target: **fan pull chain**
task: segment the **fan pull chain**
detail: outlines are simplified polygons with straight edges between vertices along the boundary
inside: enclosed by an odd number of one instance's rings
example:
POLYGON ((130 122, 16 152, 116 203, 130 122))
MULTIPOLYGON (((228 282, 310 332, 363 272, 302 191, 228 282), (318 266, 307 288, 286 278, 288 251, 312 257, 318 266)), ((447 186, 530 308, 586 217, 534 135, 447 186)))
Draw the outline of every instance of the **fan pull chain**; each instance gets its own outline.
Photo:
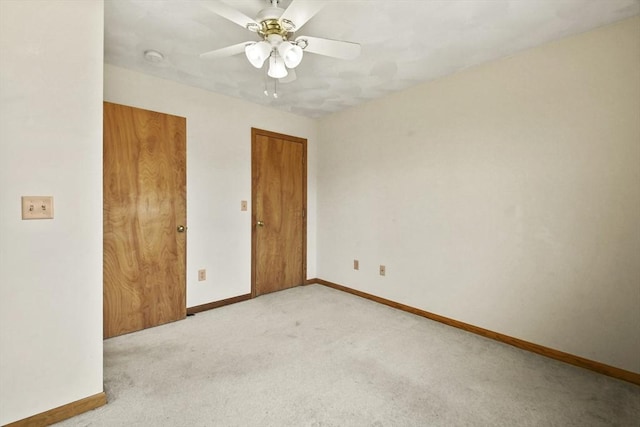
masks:
MULTIPOLYGON (((273 95, 272 93, 273 98, 278 99, 278 79, 272 79, 274 83, 274 88, 273 95)), ((264 92, 263 90, 264 95, 268 97, 269 95, 267 77, 265 77, 264 82, 264 92)))

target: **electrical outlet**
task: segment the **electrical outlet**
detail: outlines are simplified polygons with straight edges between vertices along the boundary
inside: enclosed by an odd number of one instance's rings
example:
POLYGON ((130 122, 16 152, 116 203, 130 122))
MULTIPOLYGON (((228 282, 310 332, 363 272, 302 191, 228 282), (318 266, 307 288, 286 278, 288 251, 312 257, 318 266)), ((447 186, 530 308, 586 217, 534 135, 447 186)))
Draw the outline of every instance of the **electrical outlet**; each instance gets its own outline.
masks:
POLYGON ((355 270, 359 270, 359 262, 358 260, 354 260, 353 263, 353 269, 355 270))
POLYGON ((202 270, 198 270, 198 281, 205 281, 206 279, 206 269, 200 269, 202 270))
POLYGON ((380 265, 379 272, 379 273, 381 276, 385 276, 386 274, 386 267, 384 265, 380 265))

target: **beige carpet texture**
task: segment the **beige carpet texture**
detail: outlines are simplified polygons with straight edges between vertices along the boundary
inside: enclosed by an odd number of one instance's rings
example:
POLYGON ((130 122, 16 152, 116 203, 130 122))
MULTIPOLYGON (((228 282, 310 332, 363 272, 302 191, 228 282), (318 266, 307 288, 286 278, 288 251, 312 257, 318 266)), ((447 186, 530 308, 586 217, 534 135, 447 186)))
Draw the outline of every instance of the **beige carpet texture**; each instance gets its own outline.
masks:
POLYGON ((320 285, 311 285, 287 290, 197 314, 185 320, 110 339, 105 341, 105 387, 109 404, 56 425, 63 426, 458 426, 640 426, 640 387, 557 361, 320 285))

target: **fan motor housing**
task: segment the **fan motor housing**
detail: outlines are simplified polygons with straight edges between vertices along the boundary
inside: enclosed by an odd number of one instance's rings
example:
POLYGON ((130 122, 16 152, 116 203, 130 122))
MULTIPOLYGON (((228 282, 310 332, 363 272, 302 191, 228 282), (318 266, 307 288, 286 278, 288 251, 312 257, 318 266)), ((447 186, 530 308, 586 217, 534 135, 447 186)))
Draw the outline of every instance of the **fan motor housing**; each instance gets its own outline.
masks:
POLYGON ((286 39, 290 31, 284 28, 277 19, 267 19, 260 22, 261 27, 259 33, 265 37, 275 34, 279 35, 286 39))
POLYGON ((255 19, 260 24, 260 28, 256 31, 266 39, 269 35, 277 34, 285 39, 289 38, 295 30, 295 26, 293 22, 285 19, 281 21, 280 19, 284 12, 284 9, 277 7, 268 7, 259 11, 255 19))

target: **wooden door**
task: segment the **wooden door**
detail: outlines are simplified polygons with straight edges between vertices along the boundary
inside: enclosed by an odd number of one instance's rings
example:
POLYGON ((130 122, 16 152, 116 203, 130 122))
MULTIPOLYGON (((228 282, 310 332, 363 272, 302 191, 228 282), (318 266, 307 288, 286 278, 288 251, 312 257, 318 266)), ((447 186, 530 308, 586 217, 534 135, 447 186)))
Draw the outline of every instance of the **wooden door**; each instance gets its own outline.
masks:
POLYGON ((304 284, 306 272, 306 139, 298 138, 252 128, 252 220, 253 224, 252 241, 252 295, 256 296, 304 284))
POLYGON ((181 319, 186 316, 186 278, 185 274, 186 216, 186 118, 104 102, 103 167, 103 194, 104 258, 103 262, 104 298, 104 338, 111 337, 181 319))

